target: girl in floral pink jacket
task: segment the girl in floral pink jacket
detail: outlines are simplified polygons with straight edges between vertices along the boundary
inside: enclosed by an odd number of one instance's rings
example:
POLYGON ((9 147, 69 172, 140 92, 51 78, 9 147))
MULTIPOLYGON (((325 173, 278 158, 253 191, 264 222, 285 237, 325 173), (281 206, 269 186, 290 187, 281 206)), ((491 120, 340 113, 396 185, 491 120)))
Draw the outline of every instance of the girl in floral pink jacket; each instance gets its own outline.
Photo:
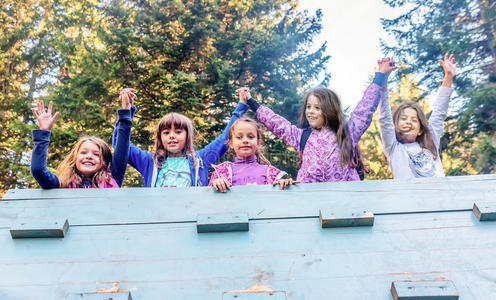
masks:
POLYGON ((248 88, 242 88, 238 90, 244 99, 249 99, 248 103, 255 112, 257 117, 274 135, 285 140, 288 144, 296 149, 300 149, 301 138, 305 128, 311 127, 311 131, 302 154, 301 166, 298 172, 297 180, 304 183, 342 181, 352 181, 359 180, 359 176, 356 170, 357 163, 356 154, 357 145, 362 135, 368 128, 372 120, 373 113, 376 111, 387 76, 396 67, 391 59, 383 59, 379 62, 379 72, 376 73, 373 81, 366 90, 363 97, 351 114, 349 120, 346 120, 338 97, 332 90, 322 87, 317 87, 310 90, 305 97, 300 120, 301 128, 294 126, 286 119, 276 114, 270 109, 252 99, 248 88))
POLYGON ((262 133, 257 123, 253 119, 246 117, 242 117, 235 122, 229 130, 228 141, 229 149, 235 153, 235 162, 225 162, 218 165, 212 165, 214 171, 211 176, 210 184, 214 189, 222 192, 226 192, 228 188, 234 185, 262 185, 267 184, 280 185, 282 190, 289 185, 297 183, 291 179, 282 179, 287 173, 272 166, 270 164, 263 154, 262 133))

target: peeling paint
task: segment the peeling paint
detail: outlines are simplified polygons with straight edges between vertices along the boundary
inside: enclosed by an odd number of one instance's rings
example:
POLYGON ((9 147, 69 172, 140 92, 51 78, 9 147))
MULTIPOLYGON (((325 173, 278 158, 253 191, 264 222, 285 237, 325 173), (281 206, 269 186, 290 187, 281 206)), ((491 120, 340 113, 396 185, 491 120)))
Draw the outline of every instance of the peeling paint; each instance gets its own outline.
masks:
POLYGON ((114 293, 123 292, 127 292, 127 291, 120 288, 119 286, 119 282, 114 282, 112 288, 108 289, 103 288, 95 290, 94 293, 114 293))
POLYGON ((270 288, 269 285, 264 285, 257 283, 252 287, 245 290, 235 290, 227 292, 229 293, 243 293, 270 292, 276 292, 276 291, 270 288))

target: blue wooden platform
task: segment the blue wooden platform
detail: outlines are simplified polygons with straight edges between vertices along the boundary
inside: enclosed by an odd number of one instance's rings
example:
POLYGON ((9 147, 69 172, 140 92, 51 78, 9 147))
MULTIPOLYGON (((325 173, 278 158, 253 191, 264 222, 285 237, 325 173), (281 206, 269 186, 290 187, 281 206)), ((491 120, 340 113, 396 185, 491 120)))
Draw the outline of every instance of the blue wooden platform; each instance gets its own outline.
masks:
POLYGON ((284 192, 270 186, 253 186, 235 187, 225 194, 216 193, 209 188, 152 189, 148 188, 120 189, 9 190, 0 203, 0 299, 75 299, 73 294, 94 293, 80 299, 104 299, 112 292, 130 293, 133 299, 359 299, 393 299, 390 289, 393 281, 452 281, 461 299, 496 299, 496 221, 480 222, 472 212, 473 203, 496 203, 496 174, 401 181, 392 180, 298 185, 284 192), (69 219, 70 227, 64 238, 40 238, 12 239, 9 229, 16 223, 65 219, 69 219), (214 215, 246 212, 249 217, 249 231, 234 232, 197 233, 196 221, 198 215, 214 215), (373 226, 359 227, 322 228, 319 219, 319 209, 342 211, 371 211, 375 217, 373 226))

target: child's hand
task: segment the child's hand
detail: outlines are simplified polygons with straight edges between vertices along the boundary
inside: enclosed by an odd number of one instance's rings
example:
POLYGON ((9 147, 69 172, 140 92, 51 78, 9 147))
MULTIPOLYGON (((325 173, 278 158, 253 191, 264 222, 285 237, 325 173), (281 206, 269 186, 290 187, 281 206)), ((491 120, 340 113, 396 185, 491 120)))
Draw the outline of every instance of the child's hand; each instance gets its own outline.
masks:
POLYGON ((130 109, 134 104, 134 100, 138 97, 134 94, 136 91, 136 90, 132 88, 126 88, 122 90, 119 95, 119 100, 122 104, 122 108, 125 109, 130 109))
POLYGON ((279 184, 280 186, 280 190, 282 190, 289 186, 290 185, 292 185, 300 183, 299 181, 294 181, 290 178, 288 179, 281 179, 274 182, 273 185, 274 186, 279 184))
POLYGON ((52 108, 53 104, 50 100, 49 105, 47 111, 45 111, 44 102, 40 100, 37 104, 37 108, 32 108, 33 115, 34 115, 38 122, 40 130, 41 129, 50 131, 54 125, 59 114, 59 112, 56 112, 52 117, 52 108))
POLYGON ((394 60, 390 58, 384 58, 378 61, 379 72, 389 75, 390 72, 398 68, 397 67, 395 64, 394 60))
POLYGON ((214 190, 219 191, 223 193, 225 193, 229 187, 233 186, 232 185, 226 178, 222 177, 214 180, 213 179, 212 185, 214 189, 214 190))
POLYGON ((455 77, 458 64, 459 63, 455 63, 455 59, 453 54, 450 54, 446 53, 444 57, 444 60, 438 60, 439 62, 442 66, 444 70, 445 76, 446 77, 453 79, 455 77))
POLYGON ((236 91, 239 95, 239 101, 246 104, 249 99, 251 98, 251 94, 249 88, 245 87, 243 87, 236 90, 236 91))

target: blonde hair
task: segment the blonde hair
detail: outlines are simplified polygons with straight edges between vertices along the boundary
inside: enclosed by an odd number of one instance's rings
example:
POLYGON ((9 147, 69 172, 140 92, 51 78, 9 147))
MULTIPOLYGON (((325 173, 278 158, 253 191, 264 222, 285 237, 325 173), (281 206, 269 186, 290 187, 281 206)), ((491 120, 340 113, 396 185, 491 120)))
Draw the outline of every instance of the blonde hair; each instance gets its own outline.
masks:
POLYGON ((186 132, 186 142, 184 147, 182 150, 182 154, 186 155, 188 154, 192 156, 194 163, 192 168, 196 168, 197 162, 194 147, 194 137, 195 133, 192 121, 187 117, 181 114, 177 113, 168 113, 160 120, 155 133, 155 152, 153 156, 154 162, 157 167, 160 168, 168 156, 167 149, 166 151, 165 147, 162 142, 161 135, 163 130, 169 130, 173 127, 176 129, 184 129, 186 132))
MULTIPOLYGON (((265 156, 265 147, 263 143, 262 134, 263 132, 261 128, 257 122, 251 118, 247 117, 242 117, 240 118, 234 122, 229 131, 228 136, 228 143, 231 144, 235 128, 239 123, 244 122, 252 125, 256 128, 257 134, 257 139, 258 145, 255 154, 259 163, 265 165, 271 165, 271 164, 265 156)), ((234 152, 234 151, 230 146, 229 149, 230 152, 234 152)))
POLYGON ((112 155, 111 150, 108 144, 100 138, 93 136, 82 136, 77 142, 62 162, 61 162, 56 171, 59 182, 61 188, 66 188, 73 184, 77 187, 82 184, 82 177, 76 167, 76 163, 79 150, 84 142, 92 142, 99 148, 100 152, 101 169, 96 172, 91 178, 92 186, 102 188, 99 185, 105 182, 109 183, 112 178, 111 171, 112 155))
POLYGON ((302 111, 300 117, 300 125, 303 129, 310 126, 306 118, 306 108, 309 97, 313 96, 319 99, 322 113, 324 118, 324 122, 323 126, 328 128, 334 132, 336 136, 336 140, 340 150, 340 165, 343 167, 348 165, 354 168, 358 165, 358 161, 354 158, 356 155, 356 150, 353 149, 350 135, 348 131, 347 122, 341 106, 340 100, 336 93, 329 89, 324 87, 316 87, 309 90, 305 96, 302 111))
POLYGON ((404 102, 395 108, 393 112, 393 118, 395 129, 396 135, 398 140, 402 141, 398 128, 399 128, 399 121, 401 117, 401 113, 407 108, 410 108, 415 110, 417 114, 420 126, 420 130, 421 134, 416 137, 416 141, 424 148, 431 152, 434 157, 434 160, 436 160, 438 155, 438 150, 435 144, 433 139, 432 134, 429 128, 427 119, 422 109, 417 103, 413 102, 404 102))

